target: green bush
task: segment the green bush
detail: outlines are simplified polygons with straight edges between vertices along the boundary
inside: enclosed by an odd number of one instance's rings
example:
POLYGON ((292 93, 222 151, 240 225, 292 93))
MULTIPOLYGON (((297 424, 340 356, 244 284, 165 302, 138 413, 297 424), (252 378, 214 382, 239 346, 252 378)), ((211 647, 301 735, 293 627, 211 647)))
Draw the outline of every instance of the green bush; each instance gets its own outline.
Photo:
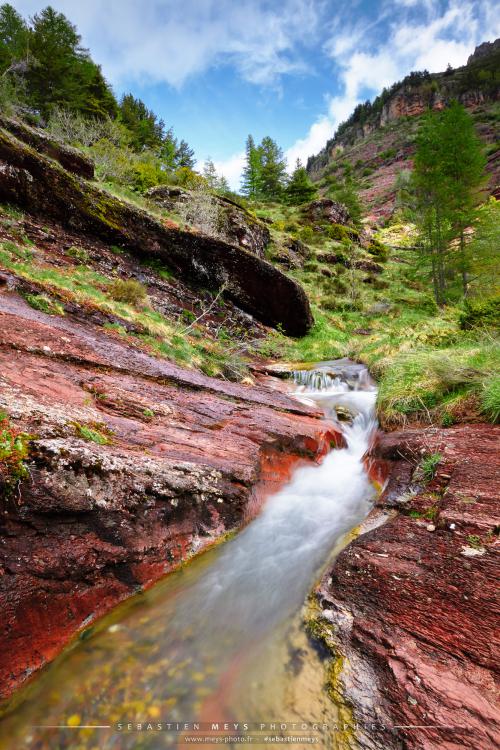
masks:
POLYGON ((339 224, 330 224, 327 229, 327 234, 330 239, 339 241, 344 242, 350 242, 352 238, 352 232, 346 226, 339 224))
POLYGON ((136 280, 130 279, 126 280, 116 279, 112 283, 108 288, 108 292, 115 301, 127 303, 136 306, 143 306, 147 299, 147 290, 145 286, 136 280))
POLYGON ((459 317, 459 323, 461 328, 465 330, 480 327, 498 328, 500 323, 500 296, 481 299, 469 299, 465 300, 462 311, 459 317))
POLYGON ((110 438, 99 429, 95 427, 91 427, 75 422, 74 421, 73 426, 75 429, 77 436, 89 442, 93 442, 99 445, 107 445, 111 442, 110 438))
POLYGON ((376 238, 371 238, 367 248, 368 253, 375 257, 380 261, 386 261, 388 258, 388 249, 381 241, 376 238))

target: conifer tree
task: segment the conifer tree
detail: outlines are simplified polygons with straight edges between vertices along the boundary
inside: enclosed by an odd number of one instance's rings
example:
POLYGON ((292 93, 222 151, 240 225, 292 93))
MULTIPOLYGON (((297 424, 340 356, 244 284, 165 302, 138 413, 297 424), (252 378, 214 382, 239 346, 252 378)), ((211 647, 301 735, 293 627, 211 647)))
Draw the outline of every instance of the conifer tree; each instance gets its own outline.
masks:
POLYGON ((28 73, 28 88, 30 99, 34 106, 44 114, 48 114, 53 105, 63 105, 70 109, 74 109, 80 96, 78 74, 86 52, 80 45, 81 39, 76 29, 63 14, 56 11, 49 6, 33 17, 30 38, 30 52, 33 60, 28 73))
POLYGON ((177 149, 175 157, 176 161, 176 166, 179 168, 183 168, 193 169, 195 165, 194 150, 190 148, 188 144, 185 140, 181 140, 177 149))
POLYGON ((299 159, 297 159, 296 166, 286 188, 286 201, 292 205, 298 205, 312 200, 317 193, 317 189, 312 183, 305 168, 299 159))
POLYGON ((246 143, 246 160, 242 180, 242 193, 251 199, 256 199, 260 196, 261 188, 261 171, 262 167, 261 158, 261 154, 259 150, 256 146, 252 135, 248 135, 246 143))
POLYGON ((263 138, 259 147, 261 163, 260 174, 260 192, 262 197, 267 200, 281 200, 287 181, 287 166, 281 149, 271 137, 267 136, 263 138))
POLYGON ((485 162, 480 143, 475 134, 472 119, 459 104, 453 103, 449 108, 438 113, 430 112, 423 120, 418 133, 412 180, 417 221, 420 231, 423 256, 429 260, 436 302, 443 305, 447 299, 447 281, 457 264, 461 274, 463 295, 467 295, 468 283, 468 265, 464 230, 473 221, 483 179, 485 162), (459 262, 454 264, 452 240, 458 240, 459 252, 459 262))
POLYGON ((18 12, 14 9, 12 5, 6 3, 0 6, 0 74, 2 75, 14 66, 27 58, 28 52, 28 26, 18 12))
POLYGON ((135 150, 139 151, 145 148, 156 150, 161 147, 165 134, 165 127, 163 121, 156 116, 155 113, 148 109, 145 104, 141 99, 135 97, 131 94, 127 94, 122 97, 119 108, 120 121, 125 125, 132 135, 131 145, 135 150))

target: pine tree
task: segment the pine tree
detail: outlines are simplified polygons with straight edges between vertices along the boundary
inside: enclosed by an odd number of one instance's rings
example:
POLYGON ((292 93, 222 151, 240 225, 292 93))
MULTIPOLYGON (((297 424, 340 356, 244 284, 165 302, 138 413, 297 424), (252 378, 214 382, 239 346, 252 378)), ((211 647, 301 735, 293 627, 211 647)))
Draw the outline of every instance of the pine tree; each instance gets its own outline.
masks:
POLYGON ((78 104, 80 93, 78 74, 82 61, 86 58, 86 51, 80 47, 81 38, 76 29, 63 14, 57 12, 49 6, 33 17, 30 39, 30 52, 33 60, 28 73, 28 89, 30 100, 34 106, 46 115, 55 104, 72 109, 78 104))
POLYGON ((17 11, 9 4, 3 4, 0 8, 0 75, 2 75, 14 66, 27 58, 28 50, 28 39, 29 31, 26 23, 17 11))
POLYGON ((259 148, 261 161, 260 178, 260 192, 262 197, 267 200, 275 201, 281 199, 287 182, 287 166, 281 149, 271 137, 267 136, 263 138, 259 148))
POLYGON ((191 170, 195 167, 194 149, 190 148, 185 140, 181 140, 177 149, 175 157, 176 163, 177 168, 187 168, 191 170))
POLYGON ((213 190, 217 189, 219 180, 215 166, 213 162, 209 157, 205 162, 203 168, 203 176, 206 181, 209 188, 213 190))
POLYGON ((310 201, 314 198, 317 192, 316 188, 312 183, 305 168, 299 159, 297 159, 296 166, 286 188, 286 199, 289 204, 296 205, 310 201))
POLYGON ((144 102, 140 99, 135 97, 131 94, 127 94, 122 97, 119 108, 119 114, 121 122, 125 125, 132 135, 131 145, 136 151, 140 151, 145 148, 156 150, 160 150, 165 136, 165 127, 163 121, 156 116, 155 113, 148 109, 144 102))
POLYGON ((260 196, 261 190, 261 172, 262 168, 261 153, 256 146, 252 135, 248 135, 246 143, 246 161, 242 178, 242 193, 251 199, 256 199, 260 196))

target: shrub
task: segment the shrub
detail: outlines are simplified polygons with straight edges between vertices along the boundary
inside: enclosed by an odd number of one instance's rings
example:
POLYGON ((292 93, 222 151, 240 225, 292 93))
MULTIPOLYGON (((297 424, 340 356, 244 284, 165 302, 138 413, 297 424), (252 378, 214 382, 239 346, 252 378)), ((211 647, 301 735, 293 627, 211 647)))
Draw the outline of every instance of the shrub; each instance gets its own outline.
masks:
POLYGON ((388 257, 388 252, 387 248, 381 241, 376 238, 371 238, 367 248, 368 253, 375 257, 380 261, 386 261, 388 257))
POLYGON ((348 228, 341 224, 330 224, 327 230, 328 237, 332 240, 337 240, 340 242, 344 242, 346 243, 351 241, 351 234, 348 228))
POLYGON ((115 301, 127 303, 136 306, 143 306, 147 299, 147 290, 145 286, 136 280, 130 279, 126 280, 116 279, 112 283, 108 288, 108 292, 115 301))
POLYGON ((0 484, 3 484, 9 494, 14 489, 18 482, 28 476, 28 472, 25 462, 29 452, 29 442, 32 437, 27 434, 19 431, 10 423, 8 415, 0 411, 0 484))
POLYGON ((72 424, 75 429, 77 436, 87 441, 102 445, 108 445, 111 441, 109 437, 101 430, 95 427, 91 427, 75 422, 72 424))
POLYGON ((465 330, 480 327, 487 327, 498 328, 500 324, 500 296, 481 299, 469 299, 465 300, 462 311, 459 317, 459 323, 461 328, 465 330))

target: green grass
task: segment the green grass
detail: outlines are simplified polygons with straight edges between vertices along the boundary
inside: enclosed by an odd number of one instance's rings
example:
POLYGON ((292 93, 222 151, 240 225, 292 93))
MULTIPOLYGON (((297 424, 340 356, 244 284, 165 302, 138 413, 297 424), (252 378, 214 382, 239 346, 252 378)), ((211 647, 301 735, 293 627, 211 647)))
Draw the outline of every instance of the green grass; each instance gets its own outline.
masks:
POLYGON ((420 462, 419 467, 422 473, 423 477, 426 482, 430 482, 434 477, 436 473, 437 468, 442 459, 442 457, 440 453, 427 454, 429 455, 424 456, 420 462))
POLYGON ((96 426, 91 427, 86 425, 83 425, 77 422, 73 422, 72 424, 75 429, 76 435, 82 439, 89 442, 93 442, 99 445, 107 445, 111 443, 111 437, 96 426))
MULTIPOLYGON (((303 268, 289 273, 304 286, 311 302, 315 323, 309 334, 297 341, 273 332, 261 347, 263 356, 295 362, 313 362, 346 356, 367 364, 379 382, 378 411, 383 427, 395 427, 413 421, 451 425, 473 416, 495 421, 500 420, 500 350, 490 328, 463 329, 463 308, 456 306, 438 309, 426 283, 411 266, 390 259, 383 264, 384 272, 365 285, 366 272, 346 269, 340 265, 319 263, 313 257, 303 268), (374 304, 388 301, 391 306, 389 312, 374 314, 370 312, 374 304), (326 278, 320 272, 327 266, 333 276, 326 278), (360 329, 369 335, 357 334, 360 329)), ((412 226, 400 224, 379 233, 378 237, 398 246, 410 246, 415 241, 412 226)), ((364 259, 366 255, 353 245, 347 253, 348 257, 364 259)), ((329 251, 327 240, 317 253, 329 251)), ((405 258, 413 258, 409 253, 400 253, 405 258)))
MULTIPOLYGON (((111 279, 85 266, 52 267, 44 264, 40 252, 34 261, 27 263, 19 257, 17 244, 11 242, 8 247, 0 246, 0 264, 41 287, 41 294, 31 294, 28 301, 38 309, 53 314, 63 314, 63 308, 59 301, 70 300, 82 307, 95 308, 133 324, 141 332, 130 336, 129 340, 155 354, 190 368, 197 368, 212 376, 219 376, 235 380, 239 379, 247 373, 247 365, 245 359, 237 353, 242 343, 232 341, 229 346, 227 342, 200 335, 196 327, 185 334, 186 323, 171 320, 152 308, 147 298, 145 287, 132 280, 111 279)), ((105 324, 105 329, 117 332, 125 337, 129 336, 125 327, 119 323, 105 324)))

